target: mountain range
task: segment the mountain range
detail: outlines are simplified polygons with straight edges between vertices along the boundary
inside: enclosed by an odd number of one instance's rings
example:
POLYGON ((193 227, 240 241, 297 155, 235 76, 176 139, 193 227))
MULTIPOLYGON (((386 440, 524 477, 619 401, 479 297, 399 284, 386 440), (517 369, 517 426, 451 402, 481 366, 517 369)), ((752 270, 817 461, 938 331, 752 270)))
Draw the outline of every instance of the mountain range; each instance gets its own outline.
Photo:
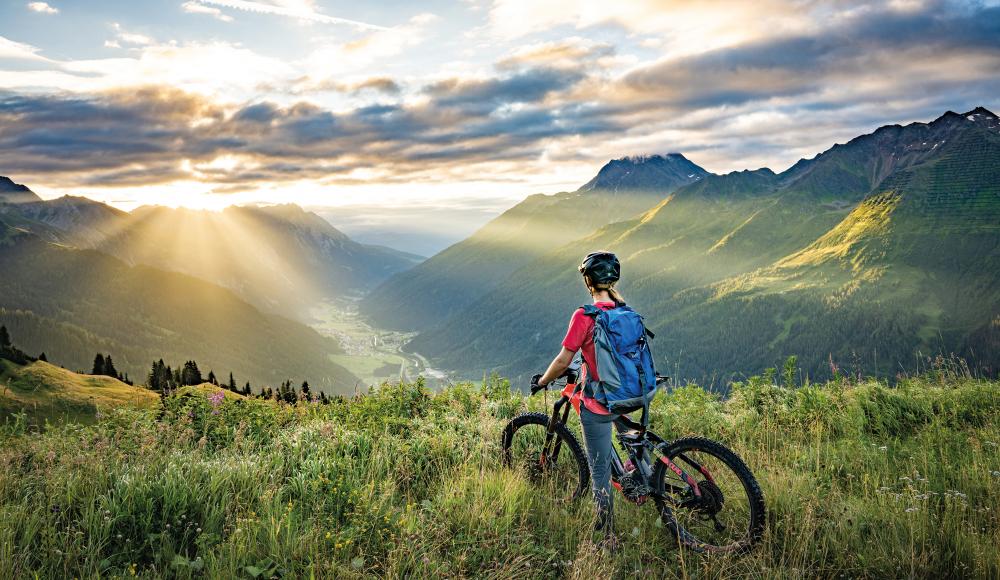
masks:
POLYGON ((981 370, 994 372, 1000 365, 1000 126, 995 114, 981 107, 964 114, 948 112, 932 122, 884 126, 776 173, 766 168, 714 176, 678 156, 616 159, 578 192, 529 197, 473 235, 414 268, 390 278, 363 300, 362 309, 380 323, 420 332, 407 348, 429 357, 435 365, 476 377, 491 369, 520 378, 541 370, 556 352, 572 308, 589 300, 576 269, 582 256, 595 249, 613 250, 623 259, 622 291, 658 335, 654 345, 658 364, 678 378, 722 383, 734 373, 756 373, 796 354, 803 371, 817 378, 848 367, 887 376, 916 368, 920 356, 957 353, 981 370))
POLYGON ((84 197, 66 196, 54 200, 26 199, 19 203, 0 204, 0 214, 9 222, 52 242, 101 251, 132 265, 146 265, 196 276, 229 289, 263 310, 306 321, 311 308, 327 297, 363 293, 384 279, 421 261, 422 257, 381 246, 358 244, 317 215, 292 204, 269 206, 231 206, 220 212, 153 206, 139 207, 130 214, 84 197))
POLYGON ((379 246, 358 244, 316 215, 293 205, 261 207, 231 207, 222 212, 146 207, 127 213, 84 197, 69 196, 44 201, 26 187, 2 177, 0 191, 0 320, 20 337, 21 346, 36 354, 44 349, 51 361, 76 369, 88 368, 96 351, 113 354, 119 368, 142 380, 153 359, 175 364, 194 358, 206 369, 235 372, 243 380, 273 385, 286 379, 305 380, 331 393, 351 391, 359 380, 329 357, 342 352, 337 342, 305 326, 312 308, 328 297, 359 294, 385 278, 420 261, 422 257, 379 246))
MULTIPOLYGON (((408 330, 426 330, 456 315, 501 284, 512 275, 554 249, 585 237, 604 224, 633 216, 682 185, 693 184, 709 174, 679 154, 624 158, 608 163, 595 178, 575 192, 531 196, 491 221, 471 236, 379 286, 361 302, 361 310, 381 327, 408 330)), ((540 271, 534 284, 546 284, 545 273, 540 271)), ((513 293, 510 299, 515 299, 521 294, 513 293)))
POLYGON ((54 363, 85 369, 95 352, 112 352, 118 367, 139 378, 154 358, 176 363, 192 358, 221 374, 230 370, 261 385, 302 378, 330 392, 347 392, 358 380, 331 360, 339 345, 302 324, 321 301, 334 297, 362 297, 359 310, 378 327, 416 332, 405 348, 428 358, 433 366, 473 378, 494 370, 519 380, 544 367, 555 353, 572 309, 589 300, 576 268, 584 254, 597 249, 614 250, 623 260, 622 292, 657 334, 654 349, 659 367, 675 377, 722 385, 741 373, 756 373, 796 354, 802 371, 817 379, 848 369, 888 376, 915 369, 931 355, 956 353, 981 372, 996 373, 1000 358, 1000 119, 981 107, 963 114, 949 112, 928 123, 884 126, 777 173, 767 168, 713 175, 678 153, 624 157, 609 162, 577 191, 530 195, 464 240, 427 259, 381 246, 357 243, 317 215, 293 205, 234 207, 218 212, 150 207, 124 212, 81 196, 43 201, 27 187, 0 177, 0 317, 29 352, 45 351, 54 363))

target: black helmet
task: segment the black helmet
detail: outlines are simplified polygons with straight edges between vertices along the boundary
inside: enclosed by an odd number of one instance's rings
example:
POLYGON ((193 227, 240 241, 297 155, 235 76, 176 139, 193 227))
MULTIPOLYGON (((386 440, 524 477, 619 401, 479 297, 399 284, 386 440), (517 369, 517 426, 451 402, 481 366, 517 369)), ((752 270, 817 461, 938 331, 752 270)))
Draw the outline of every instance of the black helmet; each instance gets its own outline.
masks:
POLYGON ((591 284, 610 284, 618 281, 620 277, 620 263, 616 255, 610 252, 604 251, 599 251, 588 254, 579 267, 579 272, 589 279, 591 284))

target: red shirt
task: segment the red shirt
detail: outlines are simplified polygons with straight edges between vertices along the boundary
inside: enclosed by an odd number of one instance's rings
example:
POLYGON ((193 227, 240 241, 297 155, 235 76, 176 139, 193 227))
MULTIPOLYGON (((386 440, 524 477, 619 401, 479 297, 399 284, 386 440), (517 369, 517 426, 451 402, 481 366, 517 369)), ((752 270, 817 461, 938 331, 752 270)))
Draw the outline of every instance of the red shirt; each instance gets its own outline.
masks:
MULTIPOLYGON (((596 357, 593 336, 593 329, 595 322, 593 318, 584 314, 583 308, 579 308, 572 314, 567 333, 561 345, 573 352, 582 351, 587 373, 595 380, 600 380, 597 372, 596 357)), ((610 411, 596 400, 591 397, 584 395, 583 402, 587 409, 596 414, 609 415, 610 411)), ((617 305, 612 301, 594 302, 595 307, 605 310, 612 309, 617 305)))

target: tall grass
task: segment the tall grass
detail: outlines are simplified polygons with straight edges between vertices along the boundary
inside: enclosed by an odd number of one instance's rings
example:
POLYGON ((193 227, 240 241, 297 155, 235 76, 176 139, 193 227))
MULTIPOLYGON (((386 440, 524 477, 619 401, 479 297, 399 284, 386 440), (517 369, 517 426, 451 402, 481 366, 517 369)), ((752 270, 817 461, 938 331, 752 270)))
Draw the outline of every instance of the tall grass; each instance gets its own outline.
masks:
POLYGON ((622 550, 610 555, 594 547, 589 500, 563 506, 540 495, 522 477, 498 467, 499 436, 505 421, 524 409, 542 409, 541 396, 530 401, 496 377, 479 385, 463 384, 432 394, 420 383, 377 387, 369 394, 323 406, 306 402, 293 406, 258 400, 211 400, 202 393, 169 399, 162 410, 103 409, 96 424, 53 426, 38 432, 22 419, 9 420, 0 433, 0 567, 1 577, 224 577, 228 578, 418 576, 495 578, 651 576, 658 577, 1000 577, 1000 425, 998 384, 951 376, 947 380, 907 379, 892 387, 873 382, 781 388, 760 377, 735 385, 727 401, 694 386, 679 388, 656 400, 652 425, 662 435, 703 434, 727 443, 745 459, 761 481, 769 508, 767 533, 759 549, 745 557, 707 557, 676 549, 651 508, 617 503, 622 550))

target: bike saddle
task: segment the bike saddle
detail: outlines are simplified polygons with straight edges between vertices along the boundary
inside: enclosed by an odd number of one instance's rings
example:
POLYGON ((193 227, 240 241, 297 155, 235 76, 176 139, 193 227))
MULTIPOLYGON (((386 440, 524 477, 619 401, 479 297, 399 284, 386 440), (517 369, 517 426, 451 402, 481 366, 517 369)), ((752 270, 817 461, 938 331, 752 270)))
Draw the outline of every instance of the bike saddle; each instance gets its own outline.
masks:
POLYGON ((633 445, 641 443, 643 439, 643 432, 636 430, 626 430, 619 433, 621 439, 625 444, 633 445))

